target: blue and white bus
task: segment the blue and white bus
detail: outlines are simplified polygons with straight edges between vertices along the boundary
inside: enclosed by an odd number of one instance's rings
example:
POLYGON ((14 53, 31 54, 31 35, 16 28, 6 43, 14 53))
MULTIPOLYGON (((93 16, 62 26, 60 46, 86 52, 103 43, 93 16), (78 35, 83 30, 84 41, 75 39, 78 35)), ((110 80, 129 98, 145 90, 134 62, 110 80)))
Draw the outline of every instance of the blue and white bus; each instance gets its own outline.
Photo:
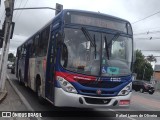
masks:
POLYGON ((37 93, 39 100, 47 99, 47 100, 56 106, 63 107, 95 108, 96 107, 123 106, 129 106, 132 90, 132 71, 134 55, 133 54, 133 34, 131 25, 128 21, 115 17, 104 14, 94 12, 66 9, 57 14, 50 22, 28 39, 21 45, 17 49, 16 75, 20 83, 23 83, 37 93))

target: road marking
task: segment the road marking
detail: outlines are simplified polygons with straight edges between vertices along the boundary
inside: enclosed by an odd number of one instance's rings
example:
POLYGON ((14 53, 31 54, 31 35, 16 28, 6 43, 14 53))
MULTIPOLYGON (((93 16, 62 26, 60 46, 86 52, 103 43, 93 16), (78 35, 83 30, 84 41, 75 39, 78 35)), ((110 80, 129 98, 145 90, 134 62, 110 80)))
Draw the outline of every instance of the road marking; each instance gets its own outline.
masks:
MULTIPOLYGON (((109 110, 119 114, 123 114, 112 109, 107 109, 109 110)), ((137 119, 129 117, 126 118, 133 120, 137 120, 137 119)))
MULTIPOLYGON (((8 75, 7 74, 7 78, 10 84, 18 95, 22 101, 29 111, 35 112, 34 111, 34 110, 25 98, 19 91, 15 86, 10 79, 8 75)), ((43 120, 39 117, 36 117, 37 120, 43 120)))

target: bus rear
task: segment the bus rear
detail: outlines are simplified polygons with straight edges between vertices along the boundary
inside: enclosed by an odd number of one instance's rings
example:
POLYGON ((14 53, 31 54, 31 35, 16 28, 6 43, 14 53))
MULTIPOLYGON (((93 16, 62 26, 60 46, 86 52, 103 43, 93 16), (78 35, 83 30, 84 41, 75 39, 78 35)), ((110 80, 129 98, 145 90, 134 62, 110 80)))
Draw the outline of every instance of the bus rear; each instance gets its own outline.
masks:
POLYGON ((84 107, 89 108, 98 107, 121 106, 129 106, 130 102, 132 87, 132 72, 131 72, 133 60, 133 35, 131 26, 129 22, 125 20, 102 14, 98 13, 94 13, 81 11, 67 10, 63 10, 59 15, 62 21, 62 25, 61 29, 63 36, 59 38, 57 42, 60 41, 57 50, 56 62, 54 74, 55 81, 54 96, 54 106, 77 107, 84 107))

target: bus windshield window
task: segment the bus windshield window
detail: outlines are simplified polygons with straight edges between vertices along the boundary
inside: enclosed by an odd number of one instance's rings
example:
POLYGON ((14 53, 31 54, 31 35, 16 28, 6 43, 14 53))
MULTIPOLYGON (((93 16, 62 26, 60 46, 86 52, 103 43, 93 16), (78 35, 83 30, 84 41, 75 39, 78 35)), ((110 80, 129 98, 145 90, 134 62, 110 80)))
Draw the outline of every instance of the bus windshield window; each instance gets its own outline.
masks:
POLYGON ((108 34, 103 34, 107 39, 108 42, 106 43, 112 43, 107 45, 106 44, 105 39, 103 40, 102 53, 102 76, 119 75, 124 75, 131 74, 131 69, 130 71, 131 66, 132 56, 132 39, 130 38, 120 36, 115 39, 111 39, 115 36, 114 35, 108 34), (107 49, 104 47, 108 47, 107 49), (109 60, 108 58, 109 55, 109 60), (106 51, 107 50, 109 51, 106 51))
POLYGON ((95 52, 95 46, 92 46, 90 42, 86 38, 86 37, 82 31, 83 30, 77 29, 65 28, 64 30, 65 34, 64 43, 66 49, 63 49, 61 53, 61 65, 66 69, 75 72, 84 74, 91 75, 99 76, 100 74, 104 76, 115 75, 126 74, 130 74, 130 66, 132 54, 132 42, 130 38, 119 36, 114 42, 113 36, 114 38, 114 35, 101 33, 99 32, 88 31, 92 38, 95 39, 96 50, 95 52), (112 42, 112 44, 107 45, 108 49, 108 54, 107 52, 105 46, 106 48, 105 41, 105 36, 107 40, 107 43, 110 43, 112 39, 112 42), (109 71, 114 68, 117 70, 116 73, 109 71), (109 59, 108 60, 107 53, 108 55, 109 54, 109 59), (63 61, 66 61, 67 58, 67 63, 63 61), (95 57, 95 53, 96 51, 96 56, 95 57), (68 55, 67 56, 67 57, 64 56, 68 55))

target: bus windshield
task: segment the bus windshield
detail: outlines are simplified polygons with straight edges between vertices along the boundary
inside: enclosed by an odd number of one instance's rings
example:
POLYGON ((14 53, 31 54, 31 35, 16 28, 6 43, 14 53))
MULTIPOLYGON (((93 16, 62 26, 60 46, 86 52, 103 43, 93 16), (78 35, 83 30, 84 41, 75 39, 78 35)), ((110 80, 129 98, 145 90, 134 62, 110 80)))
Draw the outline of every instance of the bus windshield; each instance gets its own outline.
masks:
POLYGON ((130 38, 115 34, 111 34, 99 32, 87 31, 92 38, 93 41, 87 39, 86 35, 84 33, 81 29, 65 28, 64 31, 65 35, 64 42, 64 46, 66 46, 61 49, 61 58, 60 62, 62 66, 63 67, 68 70, 79 73, 84 74, 98 76, 120 76, 127 75, 131 74, 131 69, 130 71, 132 56, 132 39, 130 38), (92 41, 94 44, 93 46, 91 43, 92 41))

